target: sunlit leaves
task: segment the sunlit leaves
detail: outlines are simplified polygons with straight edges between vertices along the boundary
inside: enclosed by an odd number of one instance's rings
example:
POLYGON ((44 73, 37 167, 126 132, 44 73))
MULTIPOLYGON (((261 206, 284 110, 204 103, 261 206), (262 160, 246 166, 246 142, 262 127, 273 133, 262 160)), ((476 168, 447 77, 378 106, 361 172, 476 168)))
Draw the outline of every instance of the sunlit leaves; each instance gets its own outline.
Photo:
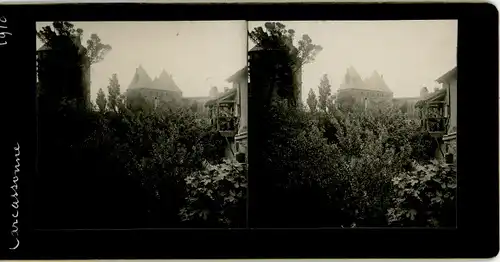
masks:
POLYGON ((247 186, 245 169, 244 165, 234 160, 224 159, 222 163, 215 165, 209 163, 205 163, 204 170, 194 172, 185 178, 188 194, 186 206, 181 210, 180 215, 185 221, 194 220, 198 218, 209 219, 216 219, 217 221, 226 225, 232 225, 233 221, 231 214, 238 213, 238 209, 243 205, 246 198, 246 190, 247 186), (208 210, 204 207, 208 204, 214 208, 208 210))
POLYGON ((389 210, 387 214, 389 223, 394 224, 398 224, 428 226, 453 225, 454 221, 450 221, 450 215, 447 209, 454 210, 454 201, 456 193, 456 172, 455 167, 433 160, 430 164, 424 165, 414 163, 414 167, 413 171, 403 172, 391 180, 397 186, 394 189, 397 196, 393 200, 394 208, 389 210), (416 218, 419 217, 418 222, 416 218), (411 222, 407 221, 409 218, 411 222))
POLYGON ((109 52, 110 52, 112 48, 110 45, 102 43, 100 38, 97 34, 93 34, 89 37, 91 38, 87 40, 87 47, 86 45, 87 52, 87 56, 90 60, 90 64, 94 64, 99 62, 103 60, 105 55, 109 52))

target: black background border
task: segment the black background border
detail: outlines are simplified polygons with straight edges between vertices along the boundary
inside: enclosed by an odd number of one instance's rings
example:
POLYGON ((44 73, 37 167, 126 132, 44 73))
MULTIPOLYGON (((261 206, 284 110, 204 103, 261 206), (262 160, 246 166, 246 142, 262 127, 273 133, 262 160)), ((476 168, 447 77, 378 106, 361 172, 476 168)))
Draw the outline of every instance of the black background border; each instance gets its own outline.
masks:
MULTIPOLYGON (((7 133, 6 153, 11 156, 6 162, 7 174, 12 174, 14 163, 14 146, 17 141, 21 147, 21 172, 19 176, 20 213, 19 218, 20 247, 15 251, 8 250, 12 242, 0 245, 2 257, 14 259, 153 258, 327 258, 343 257, 360 258, 393 257, 431 257, 435 258, 494 257, 499 251, 498 132, 498 11, 493 4, 451 4, 90 4, 21 6, 0 5, 0 17, 5 16, 12 36, 7 37, 8 45, 0 46, 0 85, 5 96, 2 104, 5 108, 3 118, 11 122, 4 125, 7 133), (423 20, 428 19, 459 19, 458 39, 459 99, 458 130, 459 138, 458 229, 298 229, 196 230, 134 230, 40 231, 33 228, 30 214, 32 199, 30 178, 35 174, 36 139, 35 90, 35 21, 65 20, 69 21, 204 20, 399 20, 423 20)), ((5 174, 0 182, 2 195, 2 233, 10 237, 11 224, 10 189, 13 177, 5 174)), ((249 157, 250 199, 257 197, 259 184, 265 182, 266 170, 260 170, 251 153, 249 157)), ((258 153, 258 133, 257 117, 253 114, 259 106, 250 101, 249 151, 258 153)), ((266 214, 258 214, 258 208, 250 202, 249 222, 251 227, 266 214)))

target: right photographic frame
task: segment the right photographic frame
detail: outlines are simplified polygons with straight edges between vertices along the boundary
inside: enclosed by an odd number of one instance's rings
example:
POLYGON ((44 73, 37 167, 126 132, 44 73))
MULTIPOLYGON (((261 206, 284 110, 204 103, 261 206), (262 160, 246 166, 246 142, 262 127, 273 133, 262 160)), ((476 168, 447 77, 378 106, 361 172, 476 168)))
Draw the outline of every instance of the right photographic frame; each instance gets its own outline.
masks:
POLYGON ((393 20, 386 21, 248 21, 248 58, 250 113, 250 125, 259 126, 258 130, 252 131, 252 143, 260 152, 250 155, 265 173, 251 174, 250 185, 259 188, 250 197, 252 228, 350 228, 383 227, 429 227, 456 228, 457 152, 457 20, 393 20))

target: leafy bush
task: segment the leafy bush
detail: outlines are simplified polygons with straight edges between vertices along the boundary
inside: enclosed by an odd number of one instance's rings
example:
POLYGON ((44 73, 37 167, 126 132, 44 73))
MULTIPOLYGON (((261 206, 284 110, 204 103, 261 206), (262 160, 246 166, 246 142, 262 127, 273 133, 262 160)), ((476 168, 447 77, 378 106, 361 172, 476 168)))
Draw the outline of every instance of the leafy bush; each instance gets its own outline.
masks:
POLYGON ((344 114, 338 114, 334 122, 337 128, 337 143, 340 153, 339 165, 337 171, 341 180, 347 186, 346 199, 348 199, 349 206, 345 208, 357 225, 370 226, 379 226, 385 223, 384 215, 390 200, 387 196, 388 185, 395 174, 404 170, 408 163, 412 148, 408 141, 410 127, 405 125, 400 116, 391 112, 380 113, 372 111, 352 111, 344 114))
POLYGON ((303 109, 290 106, 286 101, 278 100, 272 105, 259 121, 266 129, 262 131, 262 135, 258 137, 260 152, 258 156, 260 168, 267 171, 261 176, 256 173, 255 177, 259 185, 259 195, 252 199, 257 202, 262 223, 269 226, 306 226, 311 223, 328 225, 336 220, 341 220, 341 216, 336 213, 338 209, 331 207, 342 204, 342 196, 337 195, 335 191, 328 191, 324 189, 337 187, 336 164, 338 158, 336 146, 328 143, 327 139, 323 137, 323 131, 319 125, 317 119, 303 109))
POLYGON ((434 148, 434 140, 422 133, 417 125, 408 121, 404 115, 390 108, 379 108, 367 111, 354 108, 347 110, 331 110, 327 112, 307 112, 300 108, 289 107, 287 103, 278 101, 272 105, 262 121, 267 128, 261 144, 264 167, 269 173, 259 184, 270 183, 266 190, 259 189, 259 195, 264 195, 258 205, 261 212, 269 212, 266 217, 275 217, 278 224, 287 219, 288 226, 306 226, 311 224, 329 226, 387 226, 386 212, 392 206, 392 179, 401 173, 411 169, 412 161, 424 161, 429 159, 434 148))
POLYGON ((303 110, 290 106, 284 101, 278 101, 271 109, 269 117, 264 119, 265 125, 269 131, 265 136, 265 150, 262 150, 266 161, 266 165, 271 169, 273 174, 283 174, 286 178, 286 183, 297 184, 302 184, 320 180, 329 174, 325 173, 333 169, 330 162, 336 149, 328 144, 316 122, 308 113, 303 110))
MULTIPOLYGON (((131 226, 140 227, 149 226, 162 227, 179 226, 181 222, 178 212, 184 205, 185 197, 187 193, 184 179, 202 168, 204 159, 216 165, 224 155, 225 141, 213 127, 204 121, 198 121, 197 117, 190 109, 179 107, 162 110, 132 110, 123 106, 118 106, 117 110, 99 111, 85 110, 75 107, 71 101, 63 100, 58 113, 53 115, 42 114, 40 127, 42 164, 40 168, 41 180, 46 188, 65 188, 63 195, 76 210, 62 214, 60 219, 71 223, 82 217, 79 225, 72 224, 67 227, 86 227, 91 219, 95 219, 95 227, 131 226), (57 159, 51 159, 49 152, 56 149, 61 156, 57 159), (56 164, 61 167, 56 175, 51 167, 56 160, 63 162, 56 164), (105 226, 99 217, 99 213, 110 221, 105 226), (84 203, 77 202, 84 199, 84 203)), ((55 200, 48 197, 42 200, 46 207, 55 200)))
POLYGON ((208 222, 213 225, 222 224, 235 227, 246 226, 240 222, 245 220, 246 212, 245 204, 247 187, 246 170, 245 165, 233 160, 224 159, 222 163, 215 165, 206 162, 204 170, 194 172, 185 178, 185 181, 188 192, 186 199, 186 206, 180 210, 180 214, 184 221, 203 220, 208 222))
POLYGON ((428 226, 432 227, 441 226, 456 226, 455 220, 456 206, 456 192, 457 184, 456 167, 453 165, 449 165, 433 160, 430 164, 422 165, 415 162, 413 171, 403 172, 393 178, 394 189, 393 208, 388 209, 388 222, 392 225, 415 226, 428 226))
POLYGON ((126 173, 141 182, 141 186, 152 196, 156 199, 156 206, 165 217, 161 223, 169 221, 168 226, 179 222, 178 211, 183 205, 184 198, 187 193, 184 182, 185 178, 203 167, 203 161, 208 160, 215 163, 222 159, 225 142, 218 132, 211 126, 203 122, 196 121, 196 116, 189 110, 182 108, 172 110, 145 112, 140 111, 135 113, 113 116, 112 112, 106 117, 111 125, 103 135, 110 138, 114 144, 116 161, 120 161, 125 168, 126 173))

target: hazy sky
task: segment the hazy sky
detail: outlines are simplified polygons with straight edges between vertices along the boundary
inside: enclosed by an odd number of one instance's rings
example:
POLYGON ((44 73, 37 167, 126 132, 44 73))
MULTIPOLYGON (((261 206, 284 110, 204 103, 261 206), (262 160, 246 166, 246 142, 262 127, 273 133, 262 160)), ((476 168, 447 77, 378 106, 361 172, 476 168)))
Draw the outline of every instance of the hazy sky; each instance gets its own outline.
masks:
MULTIPOLYGON (((283 22, 288 28, 292 28, 296 31, 297 41, 304 34, 308 34, 314 43, 321 45, 323 49, 312 63, 305 66, 303 72, 303 100, 306 100, 310 87, 318 94, 318 87, 322 74, 328 74, 333 92, 339 87, 349 66, 354 66, 362 77, 369 77, 375 69, 382 75, 385 81, 396 97, 418 96, 420 88, 425 84, 432 90, 435 86, 434 80, 456 66, 457 20, 451 20, 431 21, 426 21, 339 21, 301 22, 289 21, 283 22)), ((249 28, 251 29, 257 26, 263 26, 265 22, 249 22, 249 28)), ((253 43, 249 41, 249 48, 254 47, 253 43)))
MULTIPOLYGON (((107 54, 103 61, 92 66, 91 73, 91 91, 92 101, 96 98, 97 91, 101 88, 107 93, 108 80, 113 73, 117 73, 122 93, 127 89, 138 66, 142 65, 152 79, 159 75, 163 69, 173 75, 174 80, 182 91, 184 97, 197 96, 207 96, 211 86, 216 85, 219 90, 223 90, 224 86, 231 87, 225 80, 246 65, 247 38, 246 34, 247 26, 245 21, 178 21, 174 22, 74 22, 75 27, 84 29, 83 43, 87 40, 92 33, 97 33, 103 42, 112 46, 112 51, 107 54)), ((37 23, 37 29, 47 25, 52 23, 37 23)), ((41 43, 37 38, 37 48, 41 47, 41 43)))
MULTIPOLYGON (((84 42, 92 32, 97 33, 103 42, 111 45, 113 49, 102 62, 92 66, 91 78, 92 82, 91 93, 94 100, 99 87, 106 91, 108 80, 113 73, 117 73, 123 92, 127 89, 138 65, 142 65, 153 80, 164 69, 173 75, 174 80, 186 96, 206 96, 211 86, 215 85, 221 90, 226 86, 231 86, 224 80, 246 65, 246 50, 253 47, 253 42, 247 42, 246 31, 257 26, 263 26, 264 22, 227 21, 176 21, 174 22, 74 22, 75 26, 84 30, 84 42)), ((418 96, 421 86, 426 85, 432 90, 435 85, 434 80, 456 65, 457 21, 453 20, 427 21, 310 21, 303 22, 293 21, 282 22, 289 28, 296 30, 297 40, 304 34, 308 34, 316 44, 320 44, 323 48, 314 62, 305 66, 303 70, 303 99, 305 100, 311 87, 316 91, 322 74, 328 74, 332 87, 332 91, 336 91, 344 77, 347 67, 354 66, 362 77, 368 77, 375 69, 380 73, 396 97, 418 96)), ((51 23, 36 23, 38 29, 51 23)), ((42 45, 37 38, 37 48, 42 45)))

